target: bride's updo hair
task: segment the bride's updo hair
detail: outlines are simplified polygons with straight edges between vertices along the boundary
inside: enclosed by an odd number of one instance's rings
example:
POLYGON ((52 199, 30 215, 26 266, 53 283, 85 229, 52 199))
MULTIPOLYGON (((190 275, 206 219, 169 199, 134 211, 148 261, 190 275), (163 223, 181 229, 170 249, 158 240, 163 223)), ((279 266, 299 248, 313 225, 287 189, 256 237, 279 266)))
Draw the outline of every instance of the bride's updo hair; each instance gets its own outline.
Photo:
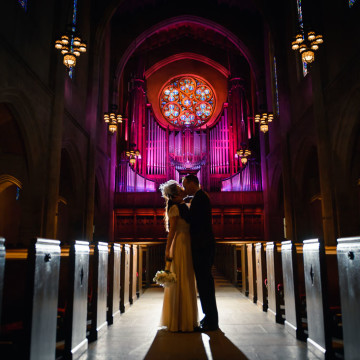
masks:
POLYGON ((172 200, 172 198, 178 194, 180 186, 178 182, 174 180, 170 180, 158 186, 160 191, 161 191, 162 195, 166 202, 165 207, 165 214, 164 218, 165 222, 165 226, 167 233, 169 230, 169 220, 168 213, 171 207, 175 204, 172 200))
POLYGON ((163 197, 168 200, 170 200, 175 196, 178 194, 180 185, 179 184, 177 181, 173 180, 170 180, 160 185, 159 188, 162 194, 162 198, 163 197))

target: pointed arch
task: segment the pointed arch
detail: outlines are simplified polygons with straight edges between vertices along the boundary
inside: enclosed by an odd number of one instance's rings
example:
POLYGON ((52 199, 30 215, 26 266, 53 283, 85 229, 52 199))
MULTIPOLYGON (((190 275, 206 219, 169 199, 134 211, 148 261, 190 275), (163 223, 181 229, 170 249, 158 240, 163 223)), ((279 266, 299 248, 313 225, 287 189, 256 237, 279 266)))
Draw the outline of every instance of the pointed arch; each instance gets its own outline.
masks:
POLYGON ((2 174, 4 175, 0 175, 0 193, 10 186, 14 185, 21 189, 22 189, 23 185, 22 185, 21 181, 16 178, 12 176, 7 174, 2 174))
POLYGON ((36 121, 36 113, 30 103, 26 94, 17 89, 4 89, 0 91, 0 103, 4 103, 8 108, 13 117, 19 129, 21 138, 23 142, 25 150, 25 155, 27 166, 27 174, 29 178, 31 178, 37 163, 41 157, 41 151, 44 145, 44 141, 38 121, 36 121))
POLYGON ((132 55, 143 42, 155 34, 171 26, 183 24, 194 24, 202 26, 205 28, 216 32, 227 38, 240 52, 245 58, 247 60, 256 80, 256 84, 259 85, 260 71, 256 61, 248 48, 236 35, 225 27, 211 20, 191 15, 183 15, 167 19, 156 24, 151 27, 138 36, 128 47, 125 51, 118 64, 116 71, 117 82, 119 83, 126 64, 132 55))

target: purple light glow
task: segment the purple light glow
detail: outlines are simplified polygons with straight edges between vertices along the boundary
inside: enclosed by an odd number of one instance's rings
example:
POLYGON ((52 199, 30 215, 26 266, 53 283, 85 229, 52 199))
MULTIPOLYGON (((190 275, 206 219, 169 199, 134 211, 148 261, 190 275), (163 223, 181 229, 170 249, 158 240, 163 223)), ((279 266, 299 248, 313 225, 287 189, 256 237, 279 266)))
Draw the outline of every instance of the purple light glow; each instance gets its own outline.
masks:
POLYGON ((221 191, 262 191, 262 185, 260 167, 258 164, 249 162, 245 169, 237 173, 231 177, 223 180, 222 182, 221 191))
POLYGON ((156 183, 153 181, 145 178, 133 170, 131 166, 127 163, 126 170, 126 176, 123 177, 119 176, 118 183, 118 192, 156 192, 156 183))

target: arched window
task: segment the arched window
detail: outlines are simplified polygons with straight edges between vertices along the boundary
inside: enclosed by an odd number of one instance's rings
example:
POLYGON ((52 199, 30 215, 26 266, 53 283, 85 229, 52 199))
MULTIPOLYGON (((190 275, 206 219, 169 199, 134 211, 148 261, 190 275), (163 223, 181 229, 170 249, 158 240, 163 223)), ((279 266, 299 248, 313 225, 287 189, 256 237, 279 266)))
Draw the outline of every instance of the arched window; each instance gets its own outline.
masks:
POLYGON ((27 9, 27 5, 28 1, 26 0, 18 0, 18 2, 20 5, 25 11, 26 13, 27 9))
MULTIPOLYGON (((72 24, 72 30, 75 31, 75 29, 77 21, 77 0, 74 0, 73 3, 73 7, 72 24)), ((74 67, 70 67, 68 71, 68 74, 71 79, 73 79, 74 71, 74 67)), ((71 41, 71 46, 73 46, 73 37, 71 41)))
POLYGON ((274 80, 275 94, 276 106, 276 110, 278 116, 279 114, 279 102, 278 85, 277 67, 276 61, 276 57, 274 55, 273 60, 273 64, 274 80))
MULTIPOLYGON (((297 6, 298 18, 299 26, 302 32, 304 31, 303 18, 302 9, 301 0, 297 0, 297 6)), ((304 78, 306 76, 308 72, 307 63, 304 61, 302 61, 303 74, 304 78)))
POLYGON ((160 109, 165 119, 172 124, 179 127, 200 126, 207 122, 213 114, 215 107, 215 93, 211 86, 204 80, 194 76, 182 76, 173 79, 163 86, 160 96, 160 109))
POLYGON ((349 0, 349 8, 353 7, 354 3, 355 4, 357 0, 349 0))

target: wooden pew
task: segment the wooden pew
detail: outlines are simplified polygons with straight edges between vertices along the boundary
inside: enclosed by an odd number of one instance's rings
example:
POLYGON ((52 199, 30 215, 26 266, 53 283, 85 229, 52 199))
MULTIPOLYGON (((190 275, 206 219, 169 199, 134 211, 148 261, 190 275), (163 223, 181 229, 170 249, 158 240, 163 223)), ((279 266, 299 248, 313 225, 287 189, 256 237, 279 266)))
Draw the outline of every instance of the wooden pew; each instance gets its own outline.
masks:
POLYGON ((113 243, 110 247, 109 262, 109 276, 108 307, 108 317, 107 315, 108 324, 113 324, 116 319, 120 316, 120 279, 121 257, 121 249, 120 244, 113 243))
POLYGON ((137 275, 138 267, 137 263, 138 257, 138 246, 133 244, 130 248, 130 275, 129 294, 129 298, 130 304, 132 304, 136 301, 137 297, 137 282, 138 278, 137 275))
POLYGON ((70 248, 69 257, 68 296, 68 301, 66 306, 65 321, 66 326, 65 335, 65 351, 64 355, 66 359, 77 359, 88 349, 88 340, 86 336, 87 325, 88 293, 89 258, 90 250, 88 241, 75 241, 70 248))
POLYGON ((91 319, 90 340, 97 340, 107 328, 107 284, 108 262, 108 243, 102 242, 96 242, 94 249, 93 263, 92 290, 91 319))
POLYGON ((5 239, 1 237, 0 238, 0 325, 1 323, 2 304, 3 292, 4 282, 5 262, 5 256, 6 252, 5 243, 5 239))
POLYGON ((129 286, 130 278, 129 280, 130 272, 130 246, 126 244, 122 245, 121 246, 121 270, 120 275, 121 273, 120 280, 120 309, 122 313, 126 311, 130 305, 129 296, 129 286))
POLYGON ((247 249, 247 253, 248 275, 249 293, 248 295, 250 299, 251 300, 255 303, 257 303, 257 296, 256 275, 256 268, 255 255, 254 246, 251 242, 250 244, 246 244, 247 249))
POLYGON ((226 273, 227 277, 233 285, 237 286, 237 254, 236 245, 230 244, 227 247, 227 253, 226 260, 227 258, 228 262, 226 265, 226 273))
POLYGON ((223 272, 223 267, 224 249, 224 245, 220 244, 216 244, 215 255, 214 260, 214 264, 217 270, 222 274, 223 272))
POLYGON ((297 338, 304 340, 306 337, 305 331, 306 329, 302 319, 306 316, 304 307, 300 297, 305 291, 302 250, 301 246, 297 247, 292 241, 288 240, 281 243, 281 254, 283 274, 284 299, 285 307, 285 327, 287 331, 297 338))
POLYGON ((285 322, 282 316, 281 305, 283 305, 283 298, 280 294, 280 286, 282 286, 282 271, 280 254, 276 243, 272 242, 268 242, 266 245, 266 256, 267 278, 268 307, 267 312, 269 317, 274 321, 280 323, 285 322))
MULTIPOLYGON (((58 297, 53 296, 46 291, 46 301, 41 304, 42 308, 55 304, 58 319, 56 328, 56 314, 55 318, 55 333, 52 340, 56 345, 57 357, 61 355, 66 358, 77 358, 87 348, 86 329, 87 307, 87 274, 89 251, 87 242, 87 250, 84 263, 84 255, 76 256, 76 263, 82 262, 82 270, 75 272, 70 269, 74 267, 75 258, 70 247, 61 249, 61 261, 59 258, 61 279, 59 277, 57 289, 58 297), (83 301, 78 297, 82 293, 83 301)), ((1 356, 16 358, 29 358, 28 344, 30 340, 28 327, 34 327, 30 324, 29 307, 22 314, 19 310, 23 309, 31 289, 31 284, 25 291, 25 283, 32 284, 26 279, 31 277, 35 260, 43 264, 46 260, 39 258, 32 259, 34 250, 17 249, 9 251, 6 261, 8 272, 6 282, 9 283, 6 289, 6 308, 9 315, 5 321, 6 334, 1 338, 8 341, 8 346, 1 350, 1 356), (16 278, 17 287, 13 286, 14 281, 13 274, 16 278), (28 276, 18 276, 28 272, 28 276), (17 309, 15 317, 13 309, 17 309)), ((58 260, 59 256, 52 256, 51 252, 47 252, 51 257, 49 263, 54 260, 53 265, 58 260)), ((50 358, 55 358, 55 348, 53 348, 54 355, 50 358)), ((45 331, 49 337, 51 331, 45 331)), ((78 248, 80 242, 76 242, 78 248)), ((37 272, 41 271, 41 266, 37 272)), ((51 270, 55 276, 55 271, 51 270)), ((52 349, 52 345, 47 348, 52 349)), ((35 318, 43 317, 40 315, 35 318)))
POLYGON ((267 290, 265 285, 266 271, 266 267, 264 247, 262 243, 256 243, 255 248, 255 260, 256 278, 256 282, 257 304, 263 311, 267 311, 267 290))
POLYGON ((165 265, 165 250, 166 244, 158 244, 154 245, 149 245, 148 249, 149 255, 149 263, 148 261, 149 267, 148 265, 149 271, 149 279, 152 284, 153 282, 154 284, 153 279, 157 271, 164 269, 165 265))
POLYGON ((232 284, 237 285, 237 260, 236 245, 232 244, 226 244, 216 243, 216 254, 214 264, 217 270, 229 280, 232 284))
POLYGON ((342 238, 338 239, 337 252, 340 292, 341 296, 342 316, 344 347, 345 360, 355 360, 359 358, 360 350, 359 332, 360 316, 360 309, 359 305, 360 293, 360 237, 351 237, 349 238, 342 238))
POLYGON ((149 272, 150 266, 149 267, 150 256, 149 245, 145 245, 143 248, 143 287, 145 288, 149 288, 151 284, 152 279, 150 279, 150 270, 149 272))
POLYGON ((140 297, 143 293, 144 282, 146 275, 144 278, 144 271, 146 268, 146 245, 139 245, 138 250, 138 279, 137 296, 140 297), (144 261, 145 258, 145 263, 144 261))
POLYGON ((28 268, 26 305, 25 330, 25 342, 24 350, 26 358, 37 360, 44 360, 55 359, 56 343, 57 307, 59 281, 60 263, 60 241, 36 238, 33 242, 29 249, 28 256, 28 268))
POLYGON ((28 266, 28 249, 7 249, 5 256, 5 265, 2 308, 3 308, 0 336, 0 351, 1 357, 18 359, 25 356, 24 352, 25 332, 24 326, 26 310, 24 304, 26 300, 26 289, 28 266))
POLYGON ((246 296, 250 295, 249 294, 248 273, 247 255, 246 250, 247 252, 246 245, 244 244, 239 244, 241 245, 237 245, 237 248, 239 252, 240 250, 240 254, 241 262, 240 260, 241 272, 241 292, 246 296))
POLYGON ((57 322, 56 345, 56 357, 64 356, 65 346, 65 339, 67 331, 66 318, 66 313, 68 309, 68 304, 70 300, 70 294, 71 290, 70 286, 70 255, 69 257, 70 250, 70 246, 66 245, 61 247, 60 268, 59 284, 58 299, 58 309, 57 322))
MULTIPOLYGON (((310 350, 322 359, 334 359, 333 337, 340 334, 334 334, 336 328, 332 322, 330 310, 339 308, 338 278, 335 247, 326 247, 326 252, 322 241, 318 239, 304 240, 303 251, 306 294, 308 326, 308 333, 307 344, 310 350)), ((340 309, 336 311, 340 312, 340 309)))

